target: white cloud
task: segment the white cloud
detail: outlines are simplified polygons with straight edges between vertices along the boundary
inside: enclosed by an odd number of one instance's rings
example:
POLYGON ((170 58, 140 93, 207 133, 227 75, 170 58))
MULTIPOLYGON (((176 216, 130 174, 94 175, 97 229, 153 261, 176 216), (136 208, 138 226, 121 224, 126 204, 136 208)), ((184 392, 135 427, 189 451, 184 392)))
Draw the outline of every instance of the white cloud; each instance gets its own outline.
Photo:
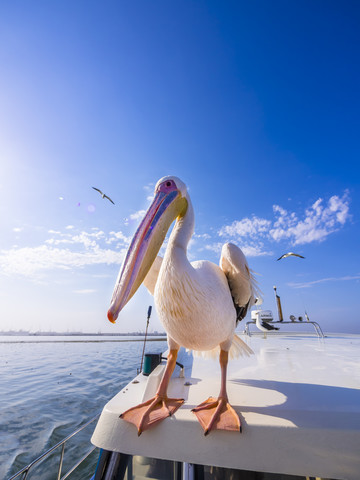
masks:
POLYGON ((272 256, 274 252, 270 251, 267 251, 263 250, 263 244, 260 243, 259 245, 249 245, 241 246, 241 250, 243 251, 244 255, 248 257, 265 256, 272 256))
POLYGON ((149 183, 149 184, 144 186, 143 189, 147 192, 147 196, 146 198, 148 202, 151 202, 153 200, 154 196, 154 192, 155 184, 153 183, 149 183))
POLYGON ((265 234, 269 230, 271 223, 269 220, 264 219, 253 216, 251 219, 245 218, 239 221, 234 221, 231 225, 222 227, 219 232, 219 236, 235 236, 242 237, 252 235, 261 235, 265 234))
POLYGON ((211 236, 210 235, 206 233, 202 234, 197 234, 196 231, 193 235, 193 238, 207 240, 211 238, 211 236))
MULTIPOLYGON (((250 244, 245 245, 240 243, 238 245, 241 249, 246 257, 250 257, 263 256, 273 255, 273 252, 264 250, 264 246, 262 242, 257 243, 259 244, 248 245, 250 244)), ((221 250, 224 244, 223 242, 216 242, 206 245, 203 247, 207 250, 212 251, 218 254, 220 259, 221 250)))
POLYGON ((334 277, 330 277, 316 280, 307 282, 298 282, 300 283, 292 282, 288 283, 288 286, 295 288, 307 288, 317 284, 325 283, 330 282, 338 282, 345 281, 358 280, 360 279, 360 275, 351 275, 353 276, 334 277))
POLYGON ((328 208, 330 212, 334 212, 336 214, 336 218, 339 223, 343 225, 345 223, 349 216, 349 208, 348 201, 344 201, 344 196, 346 200, 349 192, 345 192, 345 193, 342 198, 340 198, 336 195, 330 198, 329 202, 329 206, 328 208))
MULTIPOLYGON (((247 257, 273 255, 268 243, 286 241, 292 245, 296 245, 325 240, 327 236, 343 227, 350 218, 349 209, 349 196, 347 190, 342 196, 334 195, 327 202, 319 198, 301 215, 297 212, 290 212, 278 205, 273 206, 273 218, 268 219, 255 216, 234 221, 232 224, 223 226, 216 235, 202 234, 195 234, 189 248, 191 257, 196 257, 194 250, 200 251, 205 249, 220 254, 223 243, 217 240, 235 241, 247 257)), ((93 265, 106 264, 120 264, 132 238, 119 231, 105 232, 96 227, 86 231, 77 231, 73 225, 67 225, 63 231, 55 230, 48 230, 47 237, 40 245, 33 247, 26 247, 14 246, 6 250, 0 251, 0 272, 5 275, 13 274, 34 277, 44 276, 48 272, 56 270, 65 270, 83 268, 93 265)), ((136 219, 145 214, 144 209, 131 215, 130 219, 136 219)), ((167 238, 159 254, 162 255, 167 244, 167 238)), ((303 288, 306 284, 294 284, 295 288, 303 288)), ((333 281, 327 279, 314 282, 333 281)))
POLYGON ((96 292, 96 290, 94 289, 82 289, 78 290, 74 290, 73 292, 79 294, 91 294, 96 292))
POLYGON ((323 199, 320 198, 309 208, 305 212, 304 218, 300 221, 294 212, 289 213, 277 206, 274 206, 274 213, 278 215, 277 220, 273 223, 274 227, 269 232, 270 236, 273 240, 278 241, 285 239, 289 239, 292 245, 297 245, 309 243, 316 241, 321 241, 325 240, 327 236, 336 231, 349 219, 349 205, 348 192, 346 191, 342 197, 337 196, 333 196, 328 200, 327 205, 323 205, 323 199))
POLYGON ((317 199, 309 208, 305 210, 303 217, 299 218, 295 212, 289 212, 279 205, 273 205, 273 211, 275 218, 271 220, 254 216, 250 218, 234 221, 231 225, 223 226, 219 231, 220 236, 241 240, 248 237, 253 241, 264 239, 277 242, 283 241, 287 241, 292 245, 299 245, 313 242, 315 241, 320 242, 325 240, 327 236, 341 228, 350 217, 349 210, 349 192, 346 190, 342 197, 335 195, 330 198, 325 205, 322 198, 317 199))
POLYGON ((45 240, 45 243, 51 245, 57 245, 66 244, 71 245, 80 244, 88 248, 92 248, 96 247, 98 241, 105 238, 105 233, 102 231, 97 231, 93 233, 88 233, 84 231, 74 235, 69 234, 65 233, 65 234, 59 232, 53 231, 49 231, 49 233, 55 234, 57 238, 52 238, 45 240))
POLYGON ((106 264, 120 264, 125 254, 130 239, 121 232, 111 232, 107 234, 103 231, 98 229, 88 232, 84 231, 77 233, 66 227, 66 233, 53 230, 47 231, 51 236, 40 245, 33 247, 22 247, 14 246, 7 250, 0 251, 0 272, 5 275, 20 275, 37 279, 44 276, 46 272, 82 268, 93 265, 106 264), (113 250, 108 248, 108 244, 114 244, 113 250))
POLYGON ((211 251, 212 251, 219 254, 220 255, 223 244, 223 242, 214 242, 216 243, 209 244, 204 246, 205 249, 211 251))
POLYGON ((134 213, 129 215, 130 220, 136 220, 141 219, 145 216, 146 210, 140 210, 134 213))
POLYGON ((105 240, 107 244, 110 244, 116 242, 114 241, 118 241, 121 245, 126 246, 129 244, 130 244, 131 238, 122 233, 121 231, 117 232, 112 231, 109 233, 109 237, 105 240))
POLYGON ((143 187, 144 190, 148 192, 153 192, 155 187, 155 184, 151 182, 151 183, 148 184, 143 187))
POLYGON ((121 253, 110 250, 97 247, 80 252, 75 252, 68 249, 55 248, 47 245, 42 245, 37 247, 28 247, 12 249, 0 252, 0 267, 3 274, 10 275, 14 274, 21 275, 28 277, 36 276, 47 271, 56 270, 68 270, 74 268, 82 268, 88 266, 102 264, 120 264, 125 253, 125 248, 121 253))

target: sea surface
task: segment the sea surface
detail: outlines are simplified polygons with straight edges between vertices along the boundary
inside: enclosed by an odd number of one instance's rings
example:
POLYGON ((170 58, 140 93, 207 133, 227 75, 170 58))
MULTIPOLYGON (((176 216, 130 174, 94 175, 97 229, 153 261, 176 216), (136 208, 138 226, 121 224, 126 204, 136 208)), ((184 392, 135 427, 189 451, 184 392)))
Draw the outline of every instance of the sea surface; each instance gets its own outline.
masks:
MULTIPOLYGON (((143 337, 68 336, 64 337, 54 336, 49 337, 41 336, 30 337, 0 336, 0 479, 7 479, 40 455, 99 413, 106 402, 120 390, 135 376, 140 365, 143 348, 143 337)), ((66 445, 65 458, 62 474, 66 473, 75 461, 91 448, 90 440, 96 421, 84 429, 79 440, 75 437, 66 445)), ((57 467, 60 454, 59 448, 47 462, 40 465, 28 476, 29 480, 45 480, 57 478, 57 467)), ((76 471, 68 478, 73 480, 86 479, 93 475, 98 455, 96 450, 83 469, 76 471)), ((157 353, 164 352, 167 348, 165 337, 149 337, 146 345, 145 352, 157 353)))

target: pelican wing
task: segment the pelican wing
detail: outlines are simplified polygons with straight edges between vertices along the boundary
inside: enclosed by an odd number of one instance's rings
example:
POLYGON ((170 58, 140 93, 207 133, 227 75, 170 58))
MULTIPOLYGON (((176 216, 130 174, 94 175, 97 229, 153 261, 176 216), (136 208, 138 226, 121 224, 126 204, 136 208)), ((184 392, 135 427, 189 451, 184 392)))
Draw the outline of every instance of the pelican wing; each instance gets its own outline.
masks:
POLYGON ((143 279, 143 283, 150 293, 152 295, 154 295, 155 286, 157 281, 158 276, 163 259, 159 256, 157 256, 154 261, 144 280, 143 279))
POLYGON ((220 261, 220 266, 226 275, 231 293, 237 313, 237 320, 244 318, 249 308, 256 303, 261 304, 261 297, 259 287, 252 271, 249 267, 245 256, 239 247, 233 244, 228 243, 223 246, 220 261))
POLYGON ((95 187, 92 187, 93 189, 97 191, 101 194, 103 194, 103 192, 99 189, 95 187))

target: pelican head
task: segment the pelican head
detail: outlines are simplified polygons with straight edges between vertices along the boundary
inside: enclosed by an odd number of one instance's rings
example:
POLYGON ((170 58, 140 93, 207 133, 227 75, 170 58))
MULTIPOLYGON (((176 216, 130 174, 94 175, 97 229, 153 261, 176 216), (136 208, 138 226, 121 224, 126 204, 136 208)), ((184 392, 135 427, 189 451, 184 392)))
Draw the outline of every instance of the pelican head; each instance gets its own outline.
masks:
POLYGON ((108 318, 113 324, 122 309, 134 294, 140 286, 154 261, 160 249, 169 228, 173 221, 178 217, 185 215, 187 208, 187 189, 184 183, 176 177, 172 176, 166 176, 159 180, 156 185, 153 200, 138 228, 132 240, 119 274, 114 290, 110 307, 108 311, 108 318))

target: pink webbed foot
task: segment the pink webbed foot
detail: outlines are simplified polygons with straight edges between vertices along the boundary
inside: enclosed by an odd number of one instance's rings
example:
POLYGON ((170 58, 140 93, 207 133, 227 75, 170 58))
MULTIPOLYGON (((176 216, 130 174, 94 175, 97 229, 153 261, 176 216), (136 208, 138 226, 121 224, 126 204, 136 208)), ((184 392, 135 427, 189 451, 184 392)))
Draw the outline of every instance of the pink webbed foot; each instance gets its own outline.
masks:
POLYGON ((155 395, 156 396, 143 403, 129 409, 119 416, 126 421, 135 425, 138 431, 138 436, 140 436, 142 432, 148 429, 168 417, 174 414, 180 406, 184 403, 184 399, 169 398, 165 396, 155 395))
POLYGON ((223 397, 215 398, 211 397, 192 410, 195 414, 204 430, 205 437, 212 430, 224 430, 241 432, 241 425, 239 417, 231 405, 228 403, 227 398, 223 397))

